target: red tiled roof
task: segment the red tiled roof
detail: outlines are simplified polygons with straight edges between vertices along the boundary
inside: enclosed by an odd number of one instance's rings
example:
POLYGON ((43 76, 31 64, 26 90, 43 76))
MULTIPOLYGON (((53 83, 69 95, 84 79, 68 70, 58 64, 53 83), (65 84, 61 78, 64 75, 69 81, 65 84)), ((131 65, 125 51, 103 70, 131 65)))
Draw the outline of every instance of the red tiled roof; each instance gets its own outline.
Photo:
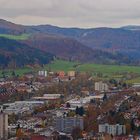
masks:
POLYGON ((48 138, 44 136, 33 136, 32 135, 31 140, 48 140, 48 138))

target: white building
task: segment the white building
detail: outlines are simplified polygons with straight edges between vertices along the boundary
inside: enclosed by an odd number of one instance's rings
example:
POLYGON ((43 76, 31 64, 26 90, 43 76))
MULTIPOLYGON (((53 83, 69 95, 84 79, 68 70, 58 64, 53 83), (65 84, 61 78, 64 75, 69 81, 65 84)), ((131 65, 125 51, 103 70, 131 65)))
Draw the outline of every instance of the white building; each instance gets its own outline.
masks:
POLYGON ((7 108, 3 111, 8 114, 9 114, 9 115, 14 113, 15 114, 23 114, 28 112, 32 112, 34 107, 39 106, 45 103, 42 101, 16 101, 16 102, 2 105, 7 108))
POLYGON ((38 100, 56 100, 61 98, 61 94, 44 94, 44 96, 42 97, 33 97, 33 99, 38 100))
POLYGON ((125 125, 115 124, 116 125, 112 125, 105 123, 107 124, 100 124, 99 127, 99 133, 107 133, 111 135, 112 133, 113 136, 118 135, 126 134, 126 129, 125 125))
POLYGON ((8 137, 8 115, 4 113, 1 111, 0 114, 0 140, 3 139, 7 139, 8 137))
POLYGON ((108 85, 107 84, 102 82, 102 81, 98 82, 95 82, 95 91, 100 91, 100 92, 104 91, 108 91, 108 85))
POLYGON ((71 108, 77 109, 76 108, 77 106, 80 107, 85 105, 89 103, 91 103, 89 102, 93 99, 97 99, 95 100, 99 99, 97 100, 102 100, 104 96, 104 94, 100 94, 100 95, 91 96, 87 96, 83 98, 75 98, 68 101, 66 101, 70 104, 71 108))
POLYGON ((43 70, 42 71, 38 71, 38 75, 40 76, 47 77, 47 71, 43 70))
POLYGON ((82 131, 84 128, 84 124, 83 117, 57 117, 55 121, 55 127, 57 131, 67 133, 71 133, 74 128, 77 127, 79 127, 82 131))
POLYGON ((75 71, 68 71, 68 76, 71 77, 75 77, 75 71))
POLYGON ((132 87, 135 88, 140 88, 140 83, 134 83, 132 87))

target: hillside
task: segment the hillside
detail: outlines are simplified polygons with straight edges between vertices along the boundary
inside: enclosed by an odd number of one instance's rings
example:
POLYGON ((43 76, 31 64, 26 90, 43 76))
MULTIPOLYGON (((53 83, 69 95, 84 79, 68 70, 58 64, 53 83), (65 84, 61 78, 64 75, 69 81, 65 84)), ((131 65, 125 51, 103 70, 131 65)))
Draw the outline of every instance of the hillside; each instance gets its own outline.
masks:
POLYGON ((90 72, 95 74, 96 73, 101 73, 105 75, 111 75, 115 74, 119 73, 117 74, 128 73, 133 73, 140 74, 140 67, 136 66, 128 66, 112 65, 105 65, 101 64, 87 63, 80 63, 67 61, 61 60, 56 60, 52 62, 48 65, 46 65, 46 68, 48 68, 52 70, 53 71, 63 71, 67 72, 71 70, 73 70, 83 72, 90 72))
POLYGON ((4 20, 0 20, 0 37, 2 37, 15 40, 20 43, 25 44, 33 49, 39 49, 42 53, 42 51, 53 54, 57 57, 68 60, 85 62, 89 62, 109 64, 119 64, 136 65, 140 65, 140 35, 139 26, 128 26, 120 28, 104 28, 106 27, 98 28, 81 29, 79 28, 62 28, 55 26, 48 25, 30 26, 18 25, 4 20))
MULTIPOLYGON (((35 34, 29 39, 23 42, 25 43, 32 47, 34 47, 46 52, 49 52, 53 54, 59 58, 72 61, 90 62, 101 63, 108 63, 112 64, 116 63, 120 63, 120 60, 117 58, 121 56, 120 55, 115 53, 113 54, 108 53, 101 50, 92 49, 80 43, 76 40, 70 38, 59 36, 39 34, 35 34)), ((127 60, 126 61, 122 55, 121 59, 123 63, 124 61, 124 64, 127 60)))
POLYGON ((25 65, 28 64, 46 64, 53 60, 53 55, 39 50, 39 49, 32 48, 29 46, 22 43, 18 42, 17 41, 4 38, 0 37, 0 66, 8 67, 6 66, 11 65, 15 65, 20 67, 25 65))
POLYGON ((71 28, 61 28, 53 26, 48 25, 44 26, 46 25, 42 26, 38 26, 35 28, 39 30, 38 31, 45 33, 49 33, 61 36, 64 36, 75 39, 84 45, 94 49, 98 49, 104 51, 110 52, 110 53, 114 52, 118 52, 122 54, 123 55, 129 56, 131 59, 135 59, 139 60, 140 58, 140 52, 139 54, 140 46, 140 27, 138 26, 128 26, 120 28, 104 28, 106 27, 98 28, 85 29, 71 28))

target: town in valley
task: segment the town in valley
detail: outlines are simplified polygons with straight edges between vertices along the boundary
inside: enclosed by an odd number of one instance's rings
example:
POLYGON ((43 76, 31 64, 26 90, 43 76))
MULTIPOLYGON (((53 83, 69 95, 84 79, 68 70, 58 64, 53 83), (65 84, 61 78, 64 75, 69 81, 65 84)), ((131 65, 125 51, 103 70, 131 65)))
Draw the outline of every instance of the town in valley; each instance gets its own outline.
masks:
POLYGON ((139 139, 140 127, 140 83, 127 84, 125 81, 117 79, 104 79, 99 75, 95 77, 91 73, 83 72, 78 72, 73 70, 65 72, 66 71, 57 71, 57 72, 41 69, 39 71, 32 73, 26 73, 21 76, 16 76, 16 72, 12 71, 10 76, 3 75, 0 80, 0 110, 1 108, 0 117, 0 133, 1 139, 7 139, 11 140, 18 139, 38 139, 42 140, 44 139, 51 140, 55 139, 70 140, 74 139, 75 140, 102 139, 109 140, 132 139, 139 139))

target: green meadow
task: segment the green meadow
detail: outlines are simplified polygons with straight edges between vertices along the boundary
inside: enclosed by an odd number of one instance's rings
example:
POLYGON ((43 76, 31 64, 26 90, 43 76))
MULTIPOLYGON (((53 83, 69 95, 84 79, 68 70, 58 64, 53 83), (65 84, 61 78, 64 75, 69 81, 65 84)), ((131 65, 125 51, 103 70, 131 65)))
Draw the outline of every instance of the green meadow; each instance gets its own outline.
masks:
MULTIPOLYGON (((16 75, 21 76, 22 76, 27 73, 34 71, 33 69, 29 68, 17 68, 19 69, 11 70, 13 69, 8 69, 4 70, 4 72, 6 76, 11 77, 12 75, 13 70, 14 71, 16 75)), ((2 74, 3 70, 0 70, 0 77, 2 77, 2 74)))
MULTIPOLYGON (((97 74, 102 74, 102 77, 107 79, 110 78, 119 79, 124 78, 124 77, 129 75, 130 74, 134 74, 138 75, 138 76, 132 79, 126 80, 127 83, 131 83, 140 82, 140 67, 138 66, 128 66, 110 65, 96 64, 90 63, 86 63, 72 62, 61 60, 56 60, 50 63, 51 64, 44 65, 44 68, 30 68, 28 67, 16 69, 14 70, 16 74, 17 75, 21 76, 25 74, 26 73, 32 72, 36 72, 40 69, 43 69, 56 72, 60 71, 64 71, 66 72, 72 70, 80 72, 86 72, 90 73, 95 76, 99 75, 97 74)), ((5 70, 6 74, 6 75, 11 76, 12 72, 12 70, 5 70)), ((2 70, 0 70, 0 76, 2 76, 2 70)))
POLYGON ((24 40, 28 39, 30 35, 28 34, 14 35, 4 34, 0 34, 0 37, 2 37, 15 40, 24 40))
MULTIPOLYGON (((68 72, 66 71, 73 70, 74 70, 82 72, 100 73, 107 74, 111 75, 117 73, 115 74, 130 73, 135 73, 140 74, 140 67, 138 66, 127 66, 111 65, 96 64, 90 63, 84 63, 72 62, 60 60, 56 60, 54 61, 50 64, 45 66, 46 68, 50 68, 53 71, 58 71, 62 70, 68 72)), ((120 76, 119 74, 118 76, 120 76)))

